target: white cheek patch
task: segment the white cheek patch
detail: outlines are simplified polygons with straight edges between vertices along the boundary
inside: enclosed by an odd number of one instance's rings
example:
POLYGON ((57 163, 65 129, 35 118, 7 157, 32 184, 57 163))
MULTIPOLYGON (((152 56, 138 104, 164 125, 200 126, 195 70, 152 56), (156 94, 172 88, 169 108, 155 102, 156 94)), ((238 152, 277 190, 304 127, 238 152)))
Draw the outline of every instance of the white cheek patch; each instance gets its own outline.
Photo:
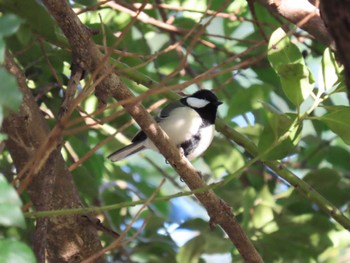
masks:
POLYGON ((188 97, 187 99, 186 97, 186 101, 189 106, 195 108, 202 108, 209 104, 210 102, 206 100, 202 99, 200 99, 192 97, 188 97))

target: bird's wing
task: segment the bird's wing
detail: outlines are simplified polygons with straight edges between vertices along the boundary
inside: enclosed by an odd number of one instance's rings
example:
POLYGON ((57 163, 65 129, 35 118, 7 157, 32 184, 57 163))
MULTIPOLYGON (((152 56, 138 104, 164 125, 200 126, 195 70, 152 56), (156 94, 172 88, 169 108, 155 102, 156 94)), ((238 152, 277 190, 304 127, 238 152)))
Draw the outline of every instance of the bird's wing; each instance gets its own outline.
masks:
POLYGON ((171 103, 164 108, 163 108, 159 114, 158 118, 156 119, 157 121, 158 122, 167 117, 168 117, 173 110, 180 107, 184 107, 184 104, 181 103, 181 101, 176 101, 171 103))
MULTIPOLYGON (((164 108, 161 110, 159 114, 155 119, 157 123, 161 122, 161 121, 169 116, 171 112, 172 111, 177 108, 185 106, 179 101, 177 101, 169 104, 164 108)), ((147 136, 142 130, 136 134, 132 140, 133 144, 135 142, 139 142, 144 140, 148 137, 147 136)))
POLYGON ((144 149, 145 149, 145 146, 144 146, 142 141, 138 142, 135 142, 120 149, 114 152, 107 157, 110 160, 114 162, 116 162, 121 160, 127 157, 144 149))
POLYGON ((140 142, 146 140, 147 136, 142 130, 140 131, 133 137, 132 141, 133 143, 138 142, 140 142))

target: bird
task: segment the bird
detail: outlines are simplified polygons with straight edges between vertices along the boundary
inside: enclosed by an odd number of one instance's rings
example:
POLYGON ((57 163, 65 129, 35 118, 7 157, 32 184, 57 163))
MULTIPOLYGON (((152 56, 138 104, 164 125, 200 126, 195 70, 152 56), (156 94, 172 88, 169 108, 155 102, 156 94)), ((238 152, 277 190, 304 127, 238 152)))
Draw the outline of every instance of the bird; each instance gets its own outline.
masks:
MULTIPOLYGON (((171 103, 161 110, 158 117, 155 120, 165 132, 169 138, 179 149, 188 160, 192 160, 198 157, 205 152, 213 140, 218 106, 222 103, 212 91, 206 89, 202 89, 190 95, 182 98, 177 101, 171 103)), ((151 149, 158 152, 157 148, 142 130, 135 135, 130 144, 110 154, 107 158, 113 162, 119 161, 134 154, 146 149, 151 149)))

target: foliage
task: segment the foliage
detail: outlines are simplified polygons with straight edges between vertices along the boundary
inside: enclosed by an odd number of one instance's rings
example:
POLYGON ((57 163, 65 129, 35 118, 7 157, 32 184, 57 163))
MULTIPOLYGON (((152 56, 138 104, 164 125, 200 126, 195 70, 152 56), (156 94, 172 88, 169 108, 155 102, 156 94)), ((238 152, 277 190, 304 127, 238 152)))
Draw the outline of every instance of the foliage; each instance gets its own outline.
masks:
MULTIPOLYGON (((242 0, 224 2, 199 0, 194 7, 192 1, 172 1, 160 9, 154 4, 147 5, 143 14, 144 20, 134 20, 116 4, 103 4, 97 9, 90 8, 98 1, 69 1, 84 24, 100 31, 93 39, 104 50, 105 45, 113 48, 110 61, 115 65, 117 73, 137 96, 150 89, 165 88, 161 94, 151 93, 142 102, 147 108, 162 98, 175 99, 174 93, 164 92, 166 88, 185 88, 184 93, 190 93, 200 88, 213 89, 224 104, 220 109, 220 119, 229 127, 250 139, 258 148, 258 161, 279 161, 280 165, 289 169, 318 191, 348 216, 350 193, 349 166, 350 152, 349 123, 350 111, 344 90, 341 68, 337 63, 332 52, 300 30, 296 33, 290 24, 291 35, 281 29, 282 23, 272 18, 262 6, 254 5, 259 23, 254 23, 247 2, 242 0), (261 28, 269 38, 268 46, 264 43, 257 27, 261 28), (161 12, 166 14, 171 26, 162 19, 161 12)), ((315 204, 268 167, 260 162, 245 166, 252 158, 243 148, 234 143, 234 138, 226 138, 219 129, 212 145, 203 157, 193 162, 208 183, 234 178, 214 191, 231 205, 238 219, 266 262, 339 262, 349 254, 348 232, 315 204)), ((67 164, 71 169, 77 187, 86 206, 102 206, 149 198, 164 177, 168 178, 158 196, 162 197, 188 189, 159 154, 149 151, 112 164, 104 157, 127 142, 137 132, 137 126, 128 124, 130 119, 124 112, 111 119, 105 119, 122 109, 110 99, 110 107, 100 113, 95 96, 91 95, 86 97, 74 111, 64 132, 66 144, 62 151, 67 164), (78 168, 73 164, 83 157, 100 142, 104 142, 78 168), (114 141, 105 141, 118 130, 114 141)), ((106 257, 110 260, 133 260, 137 262, 200 262, 208 261, 237 262, 241 260, 236 249, 220 229, 210 230, 206 212, 193 198, 181 196, 167 201, 151 203, 141 215, 128 233, 128 238, 137 233, 122 249, 113 251, 106 257)), ((38 103, 47 114, 48 122, 52 127, 56 122, 69 77, 71 58, 67 43, 58 27, 37 1, 2 0, 0 4, 0 60, 4 60, 5 45, 16 58, 24 70, 30 87, 38 103)), ((10 192, 0 191, 0 210, 7 202, 16 204, 0 215, 0 255, 4 254, 4 248, 10 247, 31 258, 26 233, 17 229, 24 226, 19 200, 11 187, 0 180, 0 186, 10 192)), ((14 78, 0 67, 1 93, 8 96, 0 96, 0 123, 6 113, 17 109, 21 100, 14 78)), ((105 225, 119 232, 123 231, 135 216, 140 206, 129 206, 104 212, 101 216, 105 225)), ((9 180, 13 177, 12 160, 5 150, 0 157, 1 170, 9 180)), ((107 244, 113 241, 110 236, 101 233, 101 239, 107 244)), ((89 87, 89 73, 78 90, 89 87)), ((27 220, 29 230, 34 224, 33 220, 27 220)), ((27 195, 22 195, 23 203, 29 201, 27 195)))
POLYGON ((21 237, 21 232, 19 228, 25 229, 25 222, 23 214, 21 210, 22 203, 14 188, 10 185, 9 185, 4 176, 0 173, 0 224, 1 228, 0 237, 0 253, 2 262, 29 262, 27 263, 35 262, 35 258, 33 253, 29 246, 22 241, 18 240, 23 237, 21 237))
MULTIPOLYGON (((4 68, 0 67, 0 80, 1 84, 0 89, 1 94, 7 94, 0 97, 0 126, 4 117, 8 115, 12 111, 17 110, 21 102, 22 96, 18 89, 17 84, 14 77, 5 70, 4 68)), ((10 36, 17 32, 22 22, 20 18, 13 14, 6 14, 0 17, 0 63, 2 64, 4 61, 6 48, 5 39, 10 36)), ((0 133, 0 136, 4 136, 4 135, 0 133)))

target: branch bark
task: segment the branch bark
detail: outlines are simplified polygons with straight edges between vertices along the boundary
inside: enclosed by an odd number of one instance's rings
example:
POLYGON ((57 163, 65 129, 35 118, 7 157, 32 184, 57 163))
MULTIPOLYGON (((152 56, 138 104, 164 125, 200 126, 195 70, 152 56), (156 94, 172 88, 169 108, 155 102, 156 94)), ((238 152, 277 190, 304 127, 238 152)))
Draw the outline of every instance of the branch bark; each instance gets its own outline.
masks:
POLYGON ((345 80, 347 88, 348 99, 350 100, 350 51, 349 47, 350 37, 350 9, 349 11, 350 1, 348 0, 335 0, 331 1, 321 0, 321 6, 320 6, 323 19, 325 20, 325 23, 329 32, 335 40, 337 52, 337 56, 340 60, 344 66, 344 70, 345 80))
MULTIPOLYGON (((310 3, 308 0, 255 0, 266 7, 273 13, 283 17, 292 23, 296 24, 309 15, 313 13, 317 14, 314 16, 301 26, 302 29, 309 33, 313 36, 319 41, 327 46, 331 46, 333 41, 331 36, 328 32, 320 16, 320 13, 318 8, 310 3)), ((333 1, 327 1, 331 3, 333 1)))
MULTIPOLYGON (((43 0, 43 2, 49 12, 55 19, 70 43, 73 53, 77 60, 82 62, 81 65, 93 73, 101 68, 103 73, 106 70, 111 73, 109 64, 103 62, 103 56, 99 51, 94 43, 91 39, 88 31, 75 14, 66 1, 62 0, 43 0), (99 66, 102 62, 103 66, 99 66)), ((159 127, 141 104, 126 104, 124 107, 140 126, 147 135, 154 143, 163 155, 191 189, 197 189, 205 186, 205 184, 200 178, 191 164, 187 159, 182 157, 175 145, 170 141, 167 136, 159 127)), ((211 219, 211 223, 220 225, 230 238, 239 251, 241 255, 246 262, 263 262, 253 245, 237 222, 229 206, 212 191, 210 190, 205 192, 196 194, 196 196, 206 209, 211 219)), ((105 102, 108 97, 112 96, 119 101, 127 100, 133 96, 131 92, 127 89, 115 74, 109 74, 96 88, 96 94, 101 102, 105 102)))
MULTIPOLYGON (((34 249, 38 262, 78 262, 101 249, 101 245, 95 229, 82 219, 81 221, 81 216, 63 216, 38 219, 34 239, 34 249)), ((5 119, 3 125, 3 131, 9 136, 5 143, 19 173, 40 146, 46 139, 50 131, 48 125, 45 120, 30 91, 26 84, 26 79, 23 73, 11 57, 7 54, 5 62, 5 66, 9 72, 13 74, 16 78, 23 96, 23 101, 18 113, 12 115, 5 119)), ((81 207, 81 202, 73 181, 71 176, 60 153, 60 147, 57 147, 49 156, 44 165, 36 175, 29 185, 27 190, 37 211, 41 211, 81 207)), ((100 258, 97 262, 104 262, 100 258)))

